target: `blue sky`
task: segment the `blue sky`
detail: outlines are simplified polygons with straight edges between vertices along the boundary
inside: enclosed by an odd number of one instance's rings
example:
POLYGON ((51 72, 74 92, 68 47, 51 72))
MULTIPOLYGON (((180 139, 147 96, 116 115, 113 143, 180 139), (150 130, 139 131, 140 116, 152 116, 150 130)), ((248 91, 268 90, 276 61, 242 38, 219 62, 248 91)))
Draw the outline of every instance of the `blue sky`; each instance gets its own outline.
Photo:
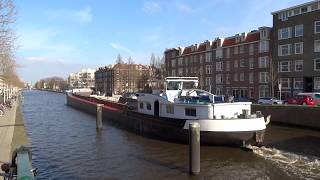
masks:
POLYGON ((94 68, 114 63, 118 53, 126 60, 130 55, 136 63, 149 64, 151 53, 161 56, 166 48, 171 48, 179 46, 186 46, 217 37, 231 36, 237 33, 250 31, 261 26, 272 26, 272 17, 270 12, 291 6, 306 2, 306 0, 246 0, 242 1, 236 0, 203 0, 199 1, 181 0, 122 0, 116 1, 94 0, 57 0, 51 1, 27 0, 16 0, 18 15, 15 27, 18 38, 17 43, 18 48, 16 55, 17 61, 20 66, 18 72, 24 81, 35 81, 42 78, 56 75, 66 78, 69 73, 78 71, 84 67, 94 68))

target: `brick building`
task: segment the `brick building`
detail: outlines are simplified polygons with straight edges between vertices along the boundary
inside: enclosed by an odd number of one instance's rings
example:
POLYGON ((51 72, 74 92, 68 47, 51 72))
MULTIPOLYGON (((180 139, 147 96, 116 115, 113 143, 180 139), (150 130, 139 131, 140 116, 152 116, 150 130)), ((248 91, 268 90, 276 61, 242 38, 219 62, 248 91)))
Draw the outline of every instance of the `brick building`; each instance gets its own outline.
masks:
POLYGON ((96 92, 98 92, 107 96, 112 96, 113 92, 113 85, 114 87, 113 80, 113 67, 111 66, 107 66, 103 67, 100 67, 95 73, 95 82, 96 92))
POLYGON ((167 76, 195 76, 199 77, 199 88, 204 89, 218 95, 233 95, 237 98, 252 98, 257 99, 260 97, 266 97, 271 95, 271 78, 272 73, 270 45, 271 28, 267 27, 262 27, 257 30, 246 33, 238 34, 234 36, 225 38, 217 38, 211 41, 208 40, 200 44, 196 44, 186 47, 181 47, 165 50, 165 61, 167 73, 167 76))
POLYGON ((152 67, 146 65, 136 64, 127 64, 119 63, 111 66, 100 68, 95 72, 96 78, 96 88, 100 93, 108 96, 112 96, 112 94, 121 94, 125 92, 136 92, 143 89, 148 82, 149 79, 154 75, 154 71, 152 67))
POLYGON ((277 62, 276 67, 278 70, 279 83, 281 83, 282 91, 282 96, 286 97, 291 96, 299 92, 305 92, 320 91, 320 2, 316 0, 307 3, 281 10, 272 13, 273 17, 273 32, 272 39, 273 59, 277 62))

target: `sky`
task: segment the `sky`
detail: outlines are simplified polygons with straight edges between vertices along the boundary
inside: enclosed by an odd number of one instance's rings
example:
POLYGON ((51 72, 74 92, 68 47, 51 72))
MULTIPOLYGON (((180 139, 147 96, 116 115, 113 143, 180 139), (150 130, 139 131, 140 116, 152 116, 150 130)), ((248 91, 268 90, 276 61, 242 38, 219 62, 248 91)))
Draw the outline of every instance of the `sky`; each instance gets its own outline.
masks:
POLYGON ((152 52, 157 56, 162 56, 166 48, 174 48, 180 46, 187 46, 220 37, 227 37, 239 33, 248 32, 262 26, 272 26, 272 19, 271 12, 306 2, 306 0, 214 0, 126 0, 113 1, 109 0, 41 0, 15 0, 18 12, 17 21, 14 26, 17 36, 17 45, 16 58, 19 66, 18 72, 22 80, 29 82, 35 82, 40 79, 52 76, 67 78, 68 74, 79 71, 83 68, 95 68, 114 63, 119 53, 125 61, 131 56, 136 63, 149 64, 152 52))

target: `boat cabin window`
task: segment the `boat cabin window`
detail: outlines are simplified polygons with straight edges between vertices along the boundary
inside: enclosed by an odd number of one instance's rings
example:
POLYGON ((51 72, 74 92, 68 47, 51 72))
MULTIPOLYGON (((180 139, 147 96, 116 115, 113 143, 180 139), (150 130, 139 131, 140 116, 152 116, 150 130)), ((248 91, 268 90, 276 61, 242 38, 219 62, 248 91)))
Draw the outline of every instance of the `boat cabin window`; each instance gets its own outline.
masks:
POLYGON ((170 104, 166 105, 166 110, 167 114, 174 114, 174 106, 172 105, 168 105, 170 104))
POLYGON ((195 84, 195 82, 183 82, 183 89, 193 89, 197 88, 195 84))
POLYGON ((149 103, 147 103, 147 110, 151 110, 151 104, 149 103))
POLYGON ((140 102, 139 104, 139 108, 141 109, 145 108, 143 106, 143 102, 140 102))
POLYGON ((167 83, 167 90, 181 90, 182 88, 182 83, 181 82, 171 81, 167 83))
POLYGON ((185 115, 188 116, 196 116, 196 109, 194 108, 185 108, 185 115))

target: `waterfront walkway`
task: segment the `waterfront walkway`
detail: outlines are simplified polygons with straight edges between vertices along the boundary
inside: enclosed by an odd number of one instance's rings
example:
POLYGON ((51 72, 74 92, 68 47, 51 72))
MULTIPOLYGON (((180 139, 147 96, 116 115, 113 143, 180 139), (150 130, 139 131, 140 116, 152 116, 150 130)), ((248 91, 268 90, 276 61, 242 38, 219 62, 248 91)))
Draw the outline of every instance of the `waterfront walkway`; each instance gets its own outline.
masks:
POLYGON ((0 117, 0 164, 4 163, 5 162, 10 162, 11 156, 11 146, 13 138, 14 133, 15 121, 16 117, 17 103, 13 103, 13 104, 11 109, 6 109, 4 115, 0 117))

